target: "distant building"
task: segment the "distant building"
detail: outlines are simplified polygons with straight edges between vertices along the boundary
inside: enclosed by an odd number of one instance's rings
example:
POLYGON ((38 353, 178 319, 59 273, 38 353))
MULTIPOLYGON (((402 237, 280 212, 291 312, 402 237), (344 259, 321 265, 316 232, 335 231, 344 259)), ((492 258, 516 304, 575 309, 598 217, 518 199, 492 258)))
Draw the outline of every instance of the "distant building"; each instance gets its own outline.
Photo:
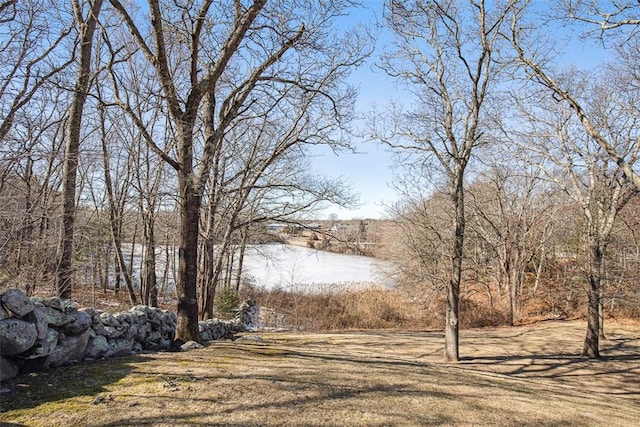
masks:
POLYGON ((366 229, 366 224, 362 221, 358 221, 356 222, 340 222, 336 223, 331 227, 331 231, 335 233, 348 234, 355 234, 359 232, 365 233, 366 229))
POLYGON ((283 232, 287 227, 287 225, 286 224, 278 223, 270 223, 266 225, 266 229, 270 231, 272 231, 283 232))

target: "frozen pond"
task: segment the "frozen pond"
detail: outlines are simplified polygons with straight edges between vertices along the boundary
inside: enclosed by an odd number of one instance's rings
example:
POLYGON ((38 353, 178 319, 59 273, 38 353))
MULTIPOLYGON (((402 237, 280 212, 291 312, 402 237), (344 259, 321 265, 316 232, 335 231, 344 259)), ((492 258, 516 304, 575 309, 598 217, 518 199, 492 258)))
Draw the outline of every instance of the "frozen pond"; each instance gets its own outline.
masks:
POLYGON ((355 288, 377 284, 389 287, 393 283, 388 279, 384 279, 383 270, 389 267, 389 263, 369 257, 334 253, 296 246, 280 244, 257 245, 247 249, 244 262, 243 275, 255 285, 269 289, 279 288, 292 291, 317 292, 328 291, 347 288, 355 288))

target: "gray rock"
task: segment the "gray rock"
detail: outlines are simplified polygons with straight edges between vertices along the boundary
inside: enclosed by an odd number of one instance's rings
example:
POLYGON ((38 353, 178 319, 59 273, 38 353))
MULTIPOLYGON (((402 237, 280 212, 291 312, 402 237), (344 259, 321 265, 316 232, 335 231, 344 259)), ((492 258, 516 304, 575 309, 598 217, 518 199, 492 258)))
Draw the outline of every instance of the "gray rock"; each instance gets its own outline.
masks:
POLYGON ((156 328, 161 327, 162 323, 161 313, 158 312, 158 310, 153 310, 148 318, 148 321, 156 328))
POLYGON ((35 305, 20 289, 8 289, 2 293, 0 299, 6 310, 18 317, 23 317, 35 309, 35 305))
POLYGON ((78 312, 82 312, 87 314, 91 317, 92 323, 93 324, 97 324, 100 320, 100 312, 94 308, 90 307, 79 308, 78 312))
POLYGON ((175 334, 175 326, 173 325, 164 324, 160 329, 160 333, 161 333, 163 337, 173 337, 175 334))
MULTIPOLYGON (((33 298, 27 301, 21 297, 21 292, 9 292, 9 300, 14 309, 0 311, 0 353, 6 355, 7 375, 14 375, 15 366, 25 372, 63 365, 86 358, 96 358, 124 354, 139 353, 145 350, 170 350, 174 345, 172 339, 175 333, 177 316, 172 312, 144 306, 136 306, 128 311, 114 314, 104 313, 92 308, 78 308, 73 301, 56 298, 33 298)), ((207 322, 201 322, 199 329, 204 339, 225 336, 230 332, 229 323, 214 319, 207 322)), ((202 348, 201 344, 192 342, 185 344, 184 349, 202 348)))
POLYGON ((44 339, 38 340, 35 347, 34 347, 28 352, 20 356, 25 359, 34 359, 48 356, 54 351, 56 347, 58 342, 59 332, 53 329, 48 329, 44 339))
POLYGON ((220 340, 232 336, 236 326, 236 322, 232 321, 225 321, 216 318, 212 319, 209 319, 205 321, 199 322, 199 328, 200 336, 203 341, 211 341, 220 340))
POLYGON ((79 335, 88 330, 92 325, 92 320, 90 315, 82 311, 78 311, 73 315, 74 321, 63 326, 63 330, 65 334, 70 335, 79 335))
POLYGON ((0 381, 4 381, 13 378, 17 376, 20 370, 20 367, 17 361, 4 357, 0 355, 0 381))
MULTIPOLYGON (((54 350, 49 356, 47 360, 47 366, 54 367, 61 366, 72 362, 81 360, 84 355, 90 336, 88 330, 78 336, 68 336, 63 339, 59 339, 58 344, 54 350)), ((60 337, 64 336, 60 333, 60 337)))
POLYGON ((173 313, 169 311, 162 311, 160 318, 163 324, 168 325, 175 325, 177 321, 177 318, 174 313, 173 313))
POLYGON ((171 321, 174 325, 177 324, 177 314, 174 312, 170 311, 166 311, 164 312, 169 314, 168 315, 171 320, 171 321))
POLYGON ((172 345, 172 340, 170 339, 165 338, 161 338, 159 342, 159 348, 163 350, 168 350, 172 345))
POLYGON ((37 339, 38 335, 37 329, 35 324, 18 319, 9 318, 0 321, 0 355, 16 355, 26 351, 34 345, 37 339))
POLYGON ((117 338, 122 336, 124 332, 124 328, 120 327, 106 326, 104 326, 105 334, 108 338, 113 339, 117 338))
POLYGON ((62 300, 62 305, 63 311, 67 314, 73 315, 77 313, 78 311, 77 304, 75 301, 71 300, 62 300))
POLYGON ((37 339, 41 340, 45 339, 48 329, 48 324, 47 317, 45 311, 45 307, 41 303, 37 302, 33 304, 35 305, 35 309, 25 317, 25 320, 29 321, 35 324, 37 329, 38 335, 37 339))
POLYGON ((142 325, 134 324, 130 326, 127 336, 133 339, 137 342, 142 342, 146 339, 147 333, 145 327, 142 325))
POLYGON ((99 335, 106 336, 108 335, 108 331, 107 331, 105 326, 101 323, 96 323, 98 324, 93 324, 92 329, 93 330, 95 334, 99 335))
POLYGON ((134 341, 131 339, 121 338, 110 341, 110 348, 107 353, 107 356, 113 356, 130 354, 133 347, 134 341))
POLYGON ((146 317, 149 315, 150 311, 151 308, 149 306, 141 305, 137 305, 133 307, 128 311, 135 312, 145 313, 144 314, 145 318, 146 317))
POLYGON ((162 337, 162 335, 157 331, 153 331, 148 334, 147 339, 148 342, 158 342, 162 337))
POLYGON ((188 341, 181 345, 181 349, 182 351, 186 351, 196 349, 200 349, 205 347, 201 344, 197 342, 193 341, 188 341))
MULTIPOLYGON (((63 306, 62 301, 60 298, 56 297, 51 297, 53 298, 39 298, 38 301, 42 303, 45 307, 49 307, 55 309, 59 311, 63 311, 63 306)), ((35 297, 34 300, 36 300, 35 297)))
POLYGON ((147 321, 147 311, 145 310, 146 306, 136 306, 129 311, 133 314, 131 315, 137 319, 134 323, 140 324, 141 325, 146 323, 147 321))
POLYGON ((234 341, 248 341, 260 343, 263 343, 263 338, 257 335, 246 335, 244 336, 239 337, 234 341))
POLYGON ((105 336, 97 335, 90 339, 85 350, 85 357, 93 358, 97 358, 105 356, 108 352, 110 348, 109 342, 105 336))
POLYGON ((146 340, 145 341, 141 343, 143 348, 143 349, 152 351, 160 349, 159 348, 159 342, 154 342, 146 340))
POLYGON ((76 319, 72 316, 64 313, 54 308, 44 305, 44 313, 46 317, 48 325, 58 327, 65 325, 74 321, 76 319))
POLYGON ((125 323, 130 324, 132 323, 131 317, 129 313, 125 312, 121 312, 113 315, 113 317, 120 325, 124 325, 125 323))
POLYGON ((122 325, 120 323, 112 314, 104 312, 100 314, 100 322, 104 325, 106 326, 119 327, 122 325))

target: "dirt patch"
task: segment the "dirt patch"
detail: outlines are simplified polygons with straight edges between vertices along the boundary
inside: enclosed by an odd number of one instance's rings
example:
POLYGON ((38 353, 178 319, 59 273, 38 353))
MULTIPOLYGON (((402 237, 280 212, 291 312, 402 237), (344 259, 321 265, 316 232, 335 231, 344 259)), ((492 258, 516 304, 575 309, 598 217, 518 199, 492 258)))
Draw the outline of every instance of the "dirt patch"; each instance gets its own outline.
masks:
POLYGON ((547 322, 523 327, 463 331, 461 339, 462 362, 454 365, 442 364, 442 334, 438 332, 360 332, 297 334, 285 333, 248 334, 243 340, 215 343, 203 349, 180 353, 157 353, 82 364, 18 378, 3 386, 10 391, 1 394, 1 422, 32 426, 65 425, 117 426, 130 425, 423 425, 634 425, 640 417, 640 328, 632 325, 608 325, 609 339, 603 342, 604 361, 591 361, 578 358, 586 325, 582 322, 547 322))

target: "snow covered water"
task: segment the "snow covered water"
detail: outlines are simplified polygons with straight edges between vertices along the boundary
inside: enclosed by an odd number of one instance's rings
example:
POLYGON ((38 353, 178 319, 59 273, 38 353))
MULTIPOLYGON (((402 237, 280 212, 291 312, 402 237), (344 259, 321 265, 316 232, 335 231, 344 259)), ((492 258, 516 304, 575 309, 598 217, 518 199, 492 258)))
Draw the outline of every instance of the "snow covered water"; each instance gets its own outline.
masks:
POLYGON ((244 261, 243 276, 256 286, 268 289, 274 289, 278 288, 291 291, 312 292, 325 292, 338 290, 360 288, 377 284, 387 287, 393 286, 393 282, 384 276, 384 270, 389 270, 390 264, 386 262, 370 257, 334 253, 296 246, 280 244, 256 245, 247 249, 244 261))

